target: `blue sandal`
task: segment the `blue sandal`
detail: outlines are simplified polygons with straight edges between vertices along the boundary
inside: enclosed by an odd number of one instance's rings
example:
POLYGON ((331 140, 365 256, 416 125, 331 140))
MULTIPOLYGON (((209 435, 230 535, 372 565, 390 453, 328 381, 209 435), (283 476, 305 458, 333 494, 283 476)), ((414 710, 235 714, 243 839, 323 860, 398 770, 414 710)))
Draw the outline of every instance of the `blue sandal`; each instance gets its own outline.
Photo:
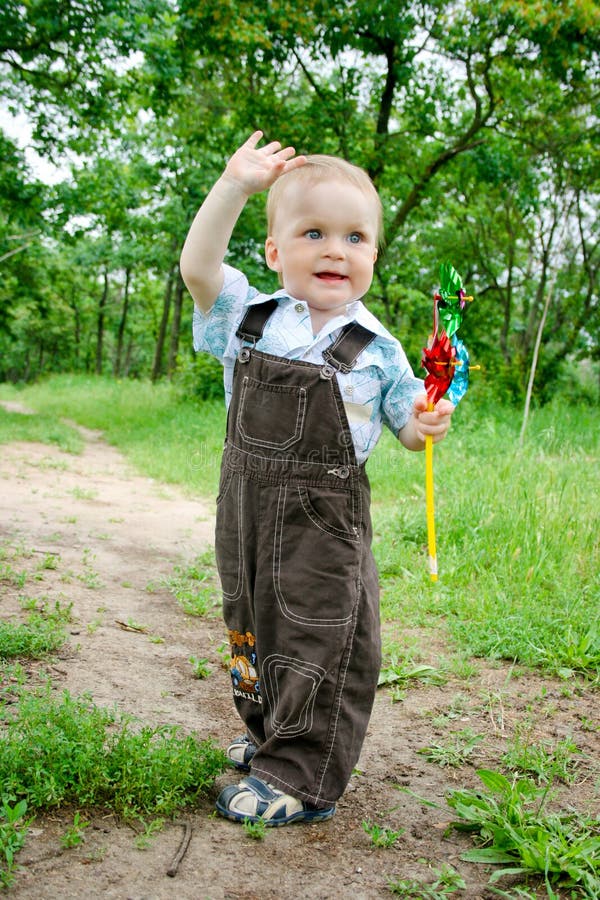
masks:
POLYGON ((257 748, 256 746, 247 735, 243 735, 235 740, 226 748, 226 755, 231 764, 239 770, 245 772, 250 772, 250 765, 257 748))
POLYGON ((237 785, 231 785, 222 790, 216 802, 216 809, 220 815, 238 822, 262 822, 266 825, 276 827, 298 822, 315 822, 329 819, 335 812, 335 805, 322 809, 286 794, 258 778, 250 775, 237 785))

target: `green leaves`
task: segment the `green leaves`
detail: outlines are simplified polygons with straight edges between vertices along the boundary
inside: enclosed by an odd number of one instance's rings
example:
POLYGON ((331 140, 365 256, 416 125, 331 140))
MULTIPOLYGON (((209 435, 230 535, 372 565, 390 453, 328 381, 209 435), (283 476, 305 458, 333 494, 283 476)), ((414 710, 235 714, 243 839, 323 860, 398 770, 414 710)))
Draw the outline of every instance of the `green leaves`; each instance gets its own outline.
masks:
POLYGON ((467 790, 453 791, 446 800, 460 818, 451 825, 461 830, 467 830, 478 834, 483 846, 466 852, 462 857, 465 861, 503 866, 489 879, 492 884, 509 875, 543 874, 548 886, 558 884, 565 888, 581 888, 586 896, 597 896, 600 889, 600 827, 597 821, 574 812, 546 813, 544 808, 548 795, 548 787, 541 789, 530 779, 516 778, 511 781, 502 774, 491 770, 478 770, 477 774, 488 793, 467 790))
MULTIPOLYGON (((575 353, 591 358, 597 351, 597 152, 595 99, 599 12, 591 0, 570 3, 468 0, 452 7, 438 0, 291 4, 278 0, 263 4, 224 0, 134 0, 102 0, 89 6, 37 0, 22 7, 8 2, 0 12, 0 62, 5 100, 31 117, 35 148, 55 161, 50 148, 68 148, 69 187, 49 196, 6 145, 1 168, 0 256, 12 250, 17 236, 37 232, 32 247, 6 260, 0 292, 0 323, 11 327, 10 339, 0 341, 1 377, 35 377, 38 369, 88 370, 99 316, 106 332, 105 367, 120 370, 127 346, 133 376, 158 371, 165 324, 172 324, 171 372, 179 338, 190 326, 169 308, 173 274, 185 231, 232 149, 257 126, 301 151, 338 153, 366 167, 381 191, 386 211, 386 247, 381 250, 370 303, 391 330, 400 333, 416 368, 427 331, 430 290, 435 286, 439 256, 452 258, 475 293, 488 301, 464 337, 473 354, 485 362, 488 390, 519 397, 523 389, 547 282, 560 271, 544 337, 547 359, 540 380, 540 397, 549 396, 575 353), (107 299, 99 315, 98 268, 106 269, 107 299), (555 243, 562 221, 567 235, 561 248, 555 243), (127 312, 119 303, 128 282, 127 312)), ((271 284, 260 261, 265 230, 261 200, 248 206, 232 240, 231 256, 262 290, 271 284)))
POLYGON ((12 805, 3 799, 0 808, 0 887, 9 888, 14 881, 13 872, 15 868, 15 856, 22 847, 25 841, 29 822, 24 820, 28 805, 24 799, 12 805))

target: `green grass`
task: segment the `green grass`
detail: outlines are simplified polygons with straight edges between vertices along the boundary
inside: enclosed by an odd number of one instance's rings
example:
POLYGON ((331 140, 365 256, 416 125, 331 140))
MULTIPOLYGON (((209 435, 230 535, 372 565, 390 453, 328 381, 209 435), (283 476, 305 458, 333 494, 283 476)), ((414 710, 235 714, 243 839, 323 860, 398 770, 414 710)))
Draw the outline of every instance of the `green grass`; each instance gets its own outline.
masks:
MULTIPOLYGON (((577 673, 600 680, 600 591, 597 574, 600 569, 600 515, 596 498, 600 495, 600 433, 597 408, 555 404, 533 412, 523 446, 519 447, 521 411, 497 406, 478 406, 467 398, 457 411, 449 438, 435 449, 436 517, 439 581, 432 584, 427 573, 423 454, 406 453, 387 432, 367 465, 372 485, 375 554, 381 575, 383 618, 422 628, 433 628, 463 654, 515 661, 566 677, 577 673)), ((78 376, 59 376, 21 390, 7 385, 0 386, 0 399, 17 399, 40 412, 46 421, 66 417, 100 430, 145 474, 212 499, 216 494, 225 416, 221 402, 181 401, 170 386, 78 376)), ((11 437, 5 427, 2 440, 11 437)))
POLYGON ((196 802, 225 766, 225 755, 209 741, 200 741, 172 726, 142 726, 114 710, 96 706, 88 696, 74 697, 67 692, 57 697, 49 685, 35 690, 7 685, 0 694, 0 782, 3 801, 11 803, 25 801, 29 811, 66 805, 107 807, 127 816, 138 816, 143 814, 170 815, 178 809, 196 802))
POLYGON ((13 412, 8 412, 0 406, 0 444, 15 441, 25 441, 56 445, 62 450, 72 453, 80 453, 83 446, 83 440, 77 431, 69 425, 59 421, 50 413, 46 412, 35 415, 25 415, 13 412))
POLYGON ((66 639, 66 635, 61 625, 55 621, 47 619, 37 614, 32 614, 26 623, 13 624, 5 621, 0 621, 0 659, 19 658, 27 658, 38 659, 54 652, 62 646, 66 639))
MULTIPOLYGON (((64 607, 58 600, 52 605, 48 602, 33 598, 22 597, 20 601, 22 609, 32 610, 24 623, 4 619, 0 619, 0 661, 18 658, 41 659, 57 651, 66 641, 65 625, 71 621, 71 603, 64 607)), ((3 564, 0 560, 0 584, 11 581, 22 586, 21 580, 9 565, 3 564)), ((26 573, 18 573, 24 577, 26 573)))
MULTIPOLYGON (((64 375, 57 376, 21 390, 8 385, 0 385, 0 399, 19 400, 27 406, 41 413, 44 420, 56 422, 64 417, 88 428, 102 430, 107 441, 120 449, 140 471, 163 482, 177 484, 208 497, 215 494, 218 484, 219 465, 225 425, 225 411, 221 401, 203 402, 193 401, 181 402, 169 384, 152 385, 148 382, 123 381, 106 378, 64 375)), ((20 421, 33 418, 3 413, 22 429, 32 429, 32 424, 20 421)), ((42 436, 9 438, 6 429, 0 431, 0 442, 8 440, 43 440, 42 436)))
POLYGON ((506 409, 458 409, 452 433, 444 444, 435 448, 436 518, 440 580, 435 584, 429 582, 425 561, 426 529, 424 508, 423 461, 420 455, 400 454, 387 435, 370 463, 375 533, 374 548, 381 573, 383 614, 390 619, 400 616, 408 625, 443 628, 464 651, 473 655, 515 660, 566 676, 576 671, 594 678, 600 674, 600 591, 596 574, 600 569, 599 515, 597 498, 600 494, 599 434, 596 410, 543 409, 534 415, 524 448, 518 449, 519 413, 506 409))
MULTIPOLYGON (((216 577, 216 565, 213 552, 209 550, 200 555, 195 562, 184 566, 175 565, 173 575, 164 579, 162 583, 173 595, 186 613, 193 616, 203 616, 214 615, 221 606, 221 597, 216 577)), ((154 586, 150 585, 148 589, 152 590, 154 586)))

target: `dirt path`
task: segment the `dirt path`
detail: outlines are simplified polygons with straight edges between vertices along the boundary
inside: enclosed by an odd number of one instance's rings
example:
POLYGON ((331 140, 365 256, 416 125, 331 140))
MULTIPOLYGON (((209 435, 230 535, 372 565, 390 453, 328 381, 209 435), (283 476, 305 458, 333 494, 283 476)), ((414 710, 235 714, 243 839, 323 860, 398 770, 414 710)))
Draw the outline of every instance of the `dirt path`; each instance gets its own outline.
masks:
MULTIPOLYGON (((548 731, 552 736, 572 733, 578 722, 595 718, 592 694, 567 699, 559 685, 533 676, 513 678, 507 667, 480 666, 476 678, 409 690, 404 701, 393 703, 387 689, 379 693, 360 765, 333 819, 324 824, 268 831, 264 842, 251 841, 239 826, 212 816, 212 798, 180 818, 192 827, 192 839, 175 877, 166 874, 181 841, 182 825, 169 821, 144 850, 138 849, 134 828, 98 813, 89 815, 84 844, 64 852, 59 839, 72 820, 73 810, 38 818, 18 859, 23 867, 9 896, 20 899, 43 900, 100 897, 139 900, 224 900, 230 898, 277 900, 389 897, 388 878, 418 878, 431 883, 444 862, 458 868, 468 886, 455 895, 469 899, 495 897, 485 886, 491 870, 460 862, 460 854, 472 846, 470 837, 444 833, 451 812, 443 805, 447 789, 476 785, 475 766, 495 768, 518 719, 541 691, 555 709, 548 731), (471 765, 455 770, 430 764, 416 752, 454 731, 470 727, 485 738, 471 765), (361 825, 367 819, 405 833, 392 849, 375 849, 361 825), (439 725, 434 717, 460 707, 455 724, 439 725), (439 809, 420 803, 418 796, 441 804, 439 809)), ((84 431, 85 449, 79 457, 37 443, 0 446, 0 545, 21 551, 19 567, 37 572, 36 595, 74 605, 70 642, 49 667, 57 684, 76 694, 89 690, 98 705, 115 705, 151 724, 176 724, 225 744, 241 730, 229 699, 228 677, 220 665, 219 647, 225 633, 218 617, 203 619, 188 617, 160 582, 179 564, 193 561, 212 541, 213 518, 211 505, 134 474, 120 455, 95 433, 84 431), (208 657, 214 673, 202 682, 193 677, 189 656, 208 657), (125 630, 118 623, 142 623, 146 633, 125 630), (40 565, 50 554, 58 563, 53 570, 40 565)), ((18 589, 2 586, 1 616, 18 614, 18 589)), ((590 750, 592 738, 579 729, 577 743, 590 750)), ((428 634, 432 663, 438 657, 428 634)), ((233 779, 225 774, 214 790, 233 779)))

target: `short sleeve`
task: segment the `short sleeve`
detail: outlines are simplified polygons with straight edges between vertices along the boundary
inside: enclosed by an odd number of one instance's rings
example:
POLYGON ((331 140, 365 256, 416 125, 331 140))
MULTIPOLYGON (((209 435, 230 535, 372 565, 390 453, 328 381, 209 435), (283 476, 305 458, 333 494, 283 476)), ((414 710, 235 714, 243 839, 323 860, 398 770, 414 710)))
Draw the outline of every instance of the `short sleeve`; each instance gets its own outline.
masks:
POLYGON ((383 350, 386 357, 382 393, 381 411, 383 420, 386 425, 396 436, 410 418, 415 398, 425 392, 423 380, 416 377, 400 344, 390 345, 383 350))
POLYGON ((250 286, 245 275, 232 267, 224 265, 224 281, 223 286, 214 304, 209 311, 204 313, 194 306, 192 325, 193 333, 193 345, 195 350, 207 352, 222 361, 231 337, 241 320, 244 307, 258 292, 250 286))

